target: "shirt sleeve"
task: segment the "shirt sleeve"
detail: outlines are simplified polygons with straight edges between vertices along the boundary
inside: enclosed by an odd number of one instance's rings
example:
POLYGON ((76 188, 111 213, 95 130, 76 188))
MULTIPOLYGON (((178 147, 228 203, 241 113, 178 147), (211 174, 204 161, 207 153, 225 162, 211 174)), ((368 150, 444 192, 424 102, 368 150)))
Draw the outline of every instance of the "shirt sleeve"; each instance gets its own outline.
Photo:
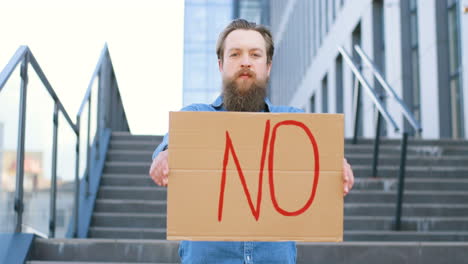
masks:
MULTIPOLYGON (((170 134, 166 133, 161 143, 158 145, 153 153, 152 158, 153 160, 157 157, 160 152, 165 150, 168 149, 169 135, 170 134)), ((196 105, 189 105, 187 106, 182 108, 180 111, 198 111, 196 105)))

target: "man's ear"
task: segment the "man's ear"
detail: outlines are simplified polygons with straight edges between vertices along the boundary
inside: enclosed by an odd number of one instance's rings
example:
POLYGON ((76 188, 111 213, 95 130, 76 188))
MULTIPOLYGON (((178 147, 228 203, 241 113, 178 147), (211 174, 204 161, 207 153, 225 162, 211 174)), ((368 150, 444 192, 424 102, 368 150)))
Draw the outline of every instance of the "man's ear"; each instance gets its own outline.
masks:
POLYGON ((223 63, 221 59, 218 59, 218 64, 219 70, 222 74, 223 70, 223 63))
POLYGON ((270 72, 272 67, 272 62, 271 61, 267 63, 267 76, 269 77, 270 76, 270 72))

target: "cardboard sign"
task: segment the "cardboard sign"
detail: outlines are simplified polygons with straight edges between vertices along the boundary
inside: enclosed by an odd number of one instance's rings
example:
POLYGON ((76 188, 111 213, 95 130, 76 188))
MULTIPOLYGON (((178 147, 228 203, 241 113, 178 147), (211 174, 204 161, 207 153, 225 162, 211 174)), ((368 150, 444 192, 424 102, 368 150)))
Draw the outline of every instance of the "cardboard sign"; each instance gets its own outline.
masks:
POLYGON ((209 112, 170 112, 169 150, 169 177, 167 219, 167 240, 241 241, 343 241, 343 181, 342 177, 344 142, 343 114, 335 114, 209 112))

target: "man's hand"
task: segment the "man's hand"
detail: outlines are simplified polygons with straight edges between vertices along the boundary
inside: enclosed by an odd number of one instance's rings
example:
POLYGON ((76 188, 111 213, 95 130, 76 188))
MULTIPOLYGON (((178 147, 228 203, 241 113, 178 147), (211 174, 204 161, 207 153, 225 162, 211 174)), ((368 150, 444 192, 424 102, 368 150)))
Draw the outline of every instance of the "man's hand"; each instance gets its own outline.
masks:
POLYGON ((153 161, 149 172, 150 176, 152 179, 157 185, 166 187, 168 184, 168 176, 169 172, 168 159, 168 150, 164 150, 166 151, 161 151, 158 155, 153 161))
POLYGON ((344 189, 344 196, 346 196, 352 188, 354 183, 354 177, 353 172, 351 168, 351 166, 347 161, 345 158, 343 161, 343 171, 344 189))

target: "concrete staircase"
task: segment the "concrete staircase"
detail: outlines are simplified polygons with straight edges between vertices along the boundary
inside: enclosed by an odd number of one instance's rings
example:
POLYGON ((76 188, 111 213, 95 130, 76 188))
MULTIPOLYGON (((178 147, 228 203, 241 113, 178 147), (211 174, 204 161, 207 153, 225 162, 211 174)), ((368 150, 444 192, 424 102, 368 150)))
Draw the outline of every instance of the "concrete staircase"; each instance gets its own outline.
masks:
MULTIPOLYGON (((298 263, 323 263, 428 263, 466 263, 468 256, 468 141, 440 140, 436 141, 410 140, 409 144, 402 224, 403 231, 393 231, 399 159, 399 140, 382 140, 378 178, 371 176, 372 151, 373 147, 371 140, 362 140, 357 146, 346 142, 345 153, 354 170, 356 181, 354 189, 345 199, 345 243, 332 244, 298 243, 298 263)), ((165 241, 166 209, 166 190, 155 185, 148 175, 152 152, 162 138, 154 136, 136 136, 120 133, 113 133, 89 234, 90 239, 37 239, 34 245, 30 263, 122 263, 178 263, 177 242, 165 241)))

